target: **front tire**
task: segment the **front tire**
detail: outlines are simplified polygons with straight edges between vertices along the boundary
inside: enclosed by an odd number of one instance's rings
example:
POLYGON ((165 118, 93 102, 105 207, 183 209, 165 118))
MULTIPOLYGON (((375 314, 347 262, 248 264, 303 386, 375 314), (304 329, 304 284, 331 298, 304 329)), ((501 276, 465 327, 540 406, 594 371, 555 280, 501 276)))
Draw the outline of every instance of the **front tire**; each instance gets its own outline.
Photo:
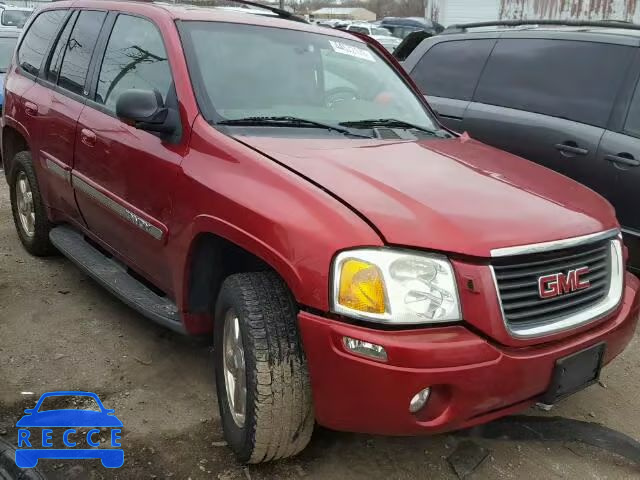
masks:
POLYGON ((214 332, 214 358, 217 395, 225 438, 239 460, 244 463, 258 463, 292 456, 300 452, 309 442, 314 426, 314 419, 310 384, 306 360, 297 327, 296 306, 284 282, 272 271, 231 275, 223 284, 216 306, 214 332))
POLYGON ((52 227, 48 219, 33 165, 31 153, 27 151, 23 151, 16 154, 12 163, 13 167, 10 176, 10 198, 14 222, 19 237, 26 250, 31 254, 37 256, 45 256, 53 254, 55 250, 49 239, 49 233, 52 227))

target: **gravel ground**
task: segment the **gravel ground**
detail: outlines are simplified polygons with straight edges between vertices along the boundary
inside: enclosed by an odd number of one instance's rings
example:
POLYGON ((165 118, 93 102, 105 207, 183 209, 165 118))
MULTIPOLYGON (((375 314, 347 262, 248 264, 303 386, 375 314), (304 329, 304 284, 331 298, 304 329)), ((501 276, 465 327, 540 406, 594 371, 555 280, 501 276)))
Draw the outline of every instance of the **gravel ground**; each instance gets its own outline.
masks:
MULTIPOLYGON (((373 479, 458 478, 447 459, 464 439, 454 435, 413 438, 394 438, 340 433, 317 429, 309 447, 297 458, 267 465, 244 467, 237 464, 222 440, 209 343, 179 336, 147 321, 104 291, 63 258, 36 259, 27 255, 18 242, 10 214, 8 188, 0 176, 0 434, 7 442, 17 443, 15 424, 25 408, 31 408, 42 392, 75 389, 97 392, 107 408, 114 408, 123 423, 124 466, 118 470, 105 470, 98 461, 41 461, 39 465, 51 479, 170 478, 186 479, 217 478, 222 480, 310 478, 373 479)), ((525 479, 534 478, 625 479, 640 478, 640 466, 614 454, 574 443, 477 440, 477 444, 490 453, 467 479, 525 479)), ((594 386, 561 403, 551 414, 598 423, 640 439, 639 343, 637 336, 630 348, 603 373, 603 385, 594 386)))

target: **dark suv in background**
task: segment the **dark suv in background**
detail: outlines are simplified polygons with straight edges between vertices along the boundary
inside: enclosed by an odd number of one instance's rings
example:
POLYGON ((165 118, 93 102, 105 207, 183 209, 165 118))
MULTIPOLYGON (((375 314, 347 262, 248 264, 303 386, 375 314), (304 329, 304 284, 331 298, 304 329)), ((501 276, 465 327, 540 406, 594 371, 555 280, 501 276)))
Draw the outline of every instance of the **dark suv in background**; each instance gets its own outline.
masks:
POLYGON ((404 66, 447 126, 458 131, 467 131, 474 138, 541 164, 573 178, 606 197, 615 207, 631 252, 630 269, 640 272, 640 90, 637 86, 640 75, 640 26, 615 22, 566 23, 554 22, 501 22, 497 24, 473 24, 451 27, 444 34, 422 41, 404 61, 404 66))

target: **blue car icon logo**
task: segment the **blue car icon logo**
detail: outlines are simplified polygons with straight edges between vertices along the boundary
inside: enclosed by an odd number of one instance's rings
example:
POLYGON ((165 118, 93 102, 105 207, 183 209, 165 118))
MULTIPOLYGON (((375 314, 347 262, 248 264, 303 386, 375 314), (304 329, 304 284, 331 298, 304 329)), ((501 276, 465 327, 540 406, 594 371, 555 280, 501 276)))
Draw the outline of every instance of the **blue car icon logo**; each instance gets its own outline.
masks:
POLYGON ((39 459, 100 459, 103 466, 107 468, 120 468, 124 462, 124 452, 120 443, 122 423, 115 415, 115 410, 106 409, 99 398, 95 393, 78 391, 60 391, 43 394, 33 409, 25 409, 25 415, 17 422, 18 432, 18 448, 15 454, 16 465, 21 468, 31 468, 36 466, 39 459), (64 430, 61 440, 66 448, 53 448, 53 428, 64 430), (109 448, 99 448, 101 428, 110 428, 109 448), (77 408, 46 408, 47 406, 71 403, 80 404, 77 408), (85 438, 87 446, 94 448, 76 448, 77 443, 84 443, 85 438), (42 428, 41 436, 36 433, 32 428, 42 428), (83 403, 92 405, 93 409, 84 408, 83 403), (91 428, 84 434, 76 430, 91 428))

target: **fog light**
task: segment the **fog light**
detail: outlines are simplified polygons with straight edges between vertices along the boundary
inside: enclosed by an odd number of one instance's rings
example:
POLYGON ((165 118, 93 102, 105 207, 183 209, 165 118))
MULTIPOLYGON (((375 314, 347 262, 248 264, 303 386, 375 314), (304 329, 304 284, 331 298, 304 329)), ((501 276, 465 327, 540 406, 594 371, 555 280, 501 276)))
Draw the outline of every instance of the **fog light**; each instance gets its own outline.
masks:
POLYGON ((414 396, 410 401, 409 410, 412 413, 416 413, 424 407, 429 398, 430 394, 430 388, 425 388, 414 396))
POLYGON ((344 337, 343 340, 345 346, 349 351, 381 361, 387 361, 387 355, 385 350, 382 346, 359 340, 348 337, 344 337))

